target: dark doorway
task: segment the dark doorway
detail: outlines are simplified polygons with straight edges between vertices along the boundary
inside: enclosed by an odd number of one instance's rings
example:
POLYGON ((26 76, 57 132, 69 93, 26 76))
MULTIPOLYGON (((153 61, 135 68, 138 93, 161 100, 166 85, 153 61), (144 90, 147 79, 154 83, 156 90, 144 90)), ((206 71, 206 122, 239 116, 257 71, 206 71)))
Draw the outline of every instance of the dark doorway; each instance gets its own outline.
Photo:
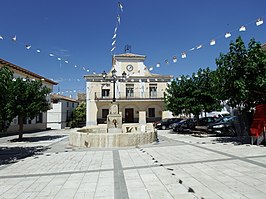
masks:
POLYGON ((125 111, 125 121, 126 123, 130 123, 134 122, 134 109, 132 108, 126 108, 125 111))

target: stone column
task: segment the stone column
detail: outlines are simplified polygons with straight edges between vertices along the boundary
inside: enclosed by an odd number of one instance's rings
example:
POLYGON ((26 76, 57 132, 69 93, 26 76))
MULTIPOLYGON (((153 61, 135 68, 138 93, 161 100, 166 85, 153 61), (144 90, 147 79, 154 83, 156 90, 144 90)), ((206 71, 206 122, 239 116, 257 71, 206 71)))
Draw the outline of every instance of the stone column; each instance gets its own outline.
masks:
POLYGON ((91 82, 86 82, 86 126, 98 125, 97 124, 97 113, 98 109, 96 105, 96 103, 94 97, 94 93, 92 93, 91 88, 91 82))
POLYGON ((139 111, 139 120, 140 128, 141 132, 145 132, 146 126, 146 111, 139 111))

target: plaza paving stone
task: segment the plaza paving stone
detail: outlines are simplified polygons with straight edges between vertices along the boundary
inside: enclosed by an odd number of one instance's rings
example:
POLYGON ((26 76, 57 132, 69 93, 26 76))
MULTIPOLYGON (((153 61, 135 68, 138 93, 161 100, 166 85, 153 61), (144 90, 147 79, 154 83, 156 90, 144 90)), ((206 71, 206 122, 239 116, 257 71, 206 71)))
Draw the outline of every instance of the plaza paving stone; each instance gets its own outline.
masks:
POLYGON ((19 154, 18 159, 10 160, 10 164, 0 164, 0 198, 66 198, 127 199, 140 199, 205 198, 215 199, 220 198, 248 198, 253 199, 266 198, 266 147, 237 143, 229 139, 210 137, 196 137, 189 135, 176 134, 170 131, 159 131, 160 142, 142 146, 123 148, 104 148, 100 149, 72 147, 68 145, 68 136, 71 130, 53 130, 23 135, 30 140, 23 142, 9 142, 14 136, 0 138, 1 158, 5 159, 9 155, 13 155, 12 148, 17 150, 38 147, 45 149, 27 157, 19 154), (8 155, 4 152, 8 149, 8 155))

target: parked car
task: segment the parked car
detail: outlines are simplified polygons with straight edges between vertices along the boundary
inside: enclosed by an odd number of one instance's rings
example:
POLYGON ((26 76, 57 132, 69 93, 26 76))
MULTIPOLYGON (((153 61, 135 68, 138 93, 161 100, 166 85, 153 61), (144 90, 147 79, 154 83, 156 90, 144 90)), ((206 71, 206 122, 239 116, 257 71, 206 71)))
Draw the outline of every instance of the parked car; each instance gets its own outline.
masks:
POLYGON ((176 123, 182 120, 182 118, 167 118, 165 119, 164 119, 156 123, 155 124, 155 128, 164 130, 167 129, 172 128, 172 124, 175 123, 176 123))
POLYGON ((221 118, 214 123, 208 126, 208 129, 207 129, 209 133, 214 133, 214 134, 230 136, 234 136, 238 135, 236 133, 235 125, 234 124, 237 119, 237 117, 235 116, 226 116, 222 118, 221 118))
MULTIPOLYGON (((196 120, 194 123, 194 129, 199 130, 207 131, 209 125, 213 124, 214 123, 218 120, 220 119, 216 117, 203 117, 201 118, 200 118, 198 122, 196 120)), ((193 126, 192 127, 193 129, 193 126)))
POLYGON ((173 131, 178 132, 189 132, 194 128, 195 124, 195 119, 189 118, 187 119, 181 120, 180 122, 176 123, 173 124, 173 131))

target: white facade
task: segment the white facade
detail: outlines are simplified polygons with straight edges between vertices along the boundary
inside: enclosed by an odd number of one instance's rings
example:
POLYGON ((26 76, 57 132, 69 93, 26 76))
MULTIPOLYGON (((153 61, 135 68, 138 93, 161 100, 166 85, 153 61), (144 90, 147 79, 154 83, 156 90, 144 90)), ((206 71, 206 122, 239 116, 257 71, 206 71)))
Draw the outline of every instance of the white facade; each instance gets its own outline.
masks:
POLYGON ((51 102, 52 107, 47 113, 47 127, 53 129, 62 129, 66 127, 67 126, 67 122, 71 120, 72 118, 72 113, 74 109, 78 106, 78 102, 75 100, 64 96, 56 95, 52 95, 52 104, 51 102))
POLYGON ((105 123, 108 110, 113 99, 114 93, 115 93, 116 102, 118 103, 120 112, 124 123, 133 123, 139 121, 139 114, 142 110, 146 112, 146 118, 147 122, 153 122, 161 119, 164 111, 163 101, 164 93, 173 76, 167 75, 151 74, 144 63, 146 56, 127 53, 126 54, 114 55, 112 61, 112 66, 109 72, 107 72, 105 80, 101 74, 89 75, 85 75, 86 83, 86 106, 87 112, 86 125, 89 126, 101 123, 105 123), (116 81, 114 86, 112 76, 112 72, 115 68, 116 72, 116 81), (126 79, 122 75, 126 73, 126 79))
MULTIPOLYGON (((2 59, 0 59, 0 67, 7 66, 10 70, 14 72, 14 78, 28 78, 33 80, 42 80, 44 86, 53 90, 53 85, 56 85, 57 83, 44 77, 27 70, 2 59)), ((23 132, 24 131, 43 130, 47 129, 47 112, 43 112, 38 115, 34 118, 32 119, 28 118, 24 118, 23 132)), ((9 127, 7 130, 7 133, 19 132, 18 116, 17 118, 14 118, 9 127)), ((46 100, 50 101, 50 95, 48 95, 46 100)))

